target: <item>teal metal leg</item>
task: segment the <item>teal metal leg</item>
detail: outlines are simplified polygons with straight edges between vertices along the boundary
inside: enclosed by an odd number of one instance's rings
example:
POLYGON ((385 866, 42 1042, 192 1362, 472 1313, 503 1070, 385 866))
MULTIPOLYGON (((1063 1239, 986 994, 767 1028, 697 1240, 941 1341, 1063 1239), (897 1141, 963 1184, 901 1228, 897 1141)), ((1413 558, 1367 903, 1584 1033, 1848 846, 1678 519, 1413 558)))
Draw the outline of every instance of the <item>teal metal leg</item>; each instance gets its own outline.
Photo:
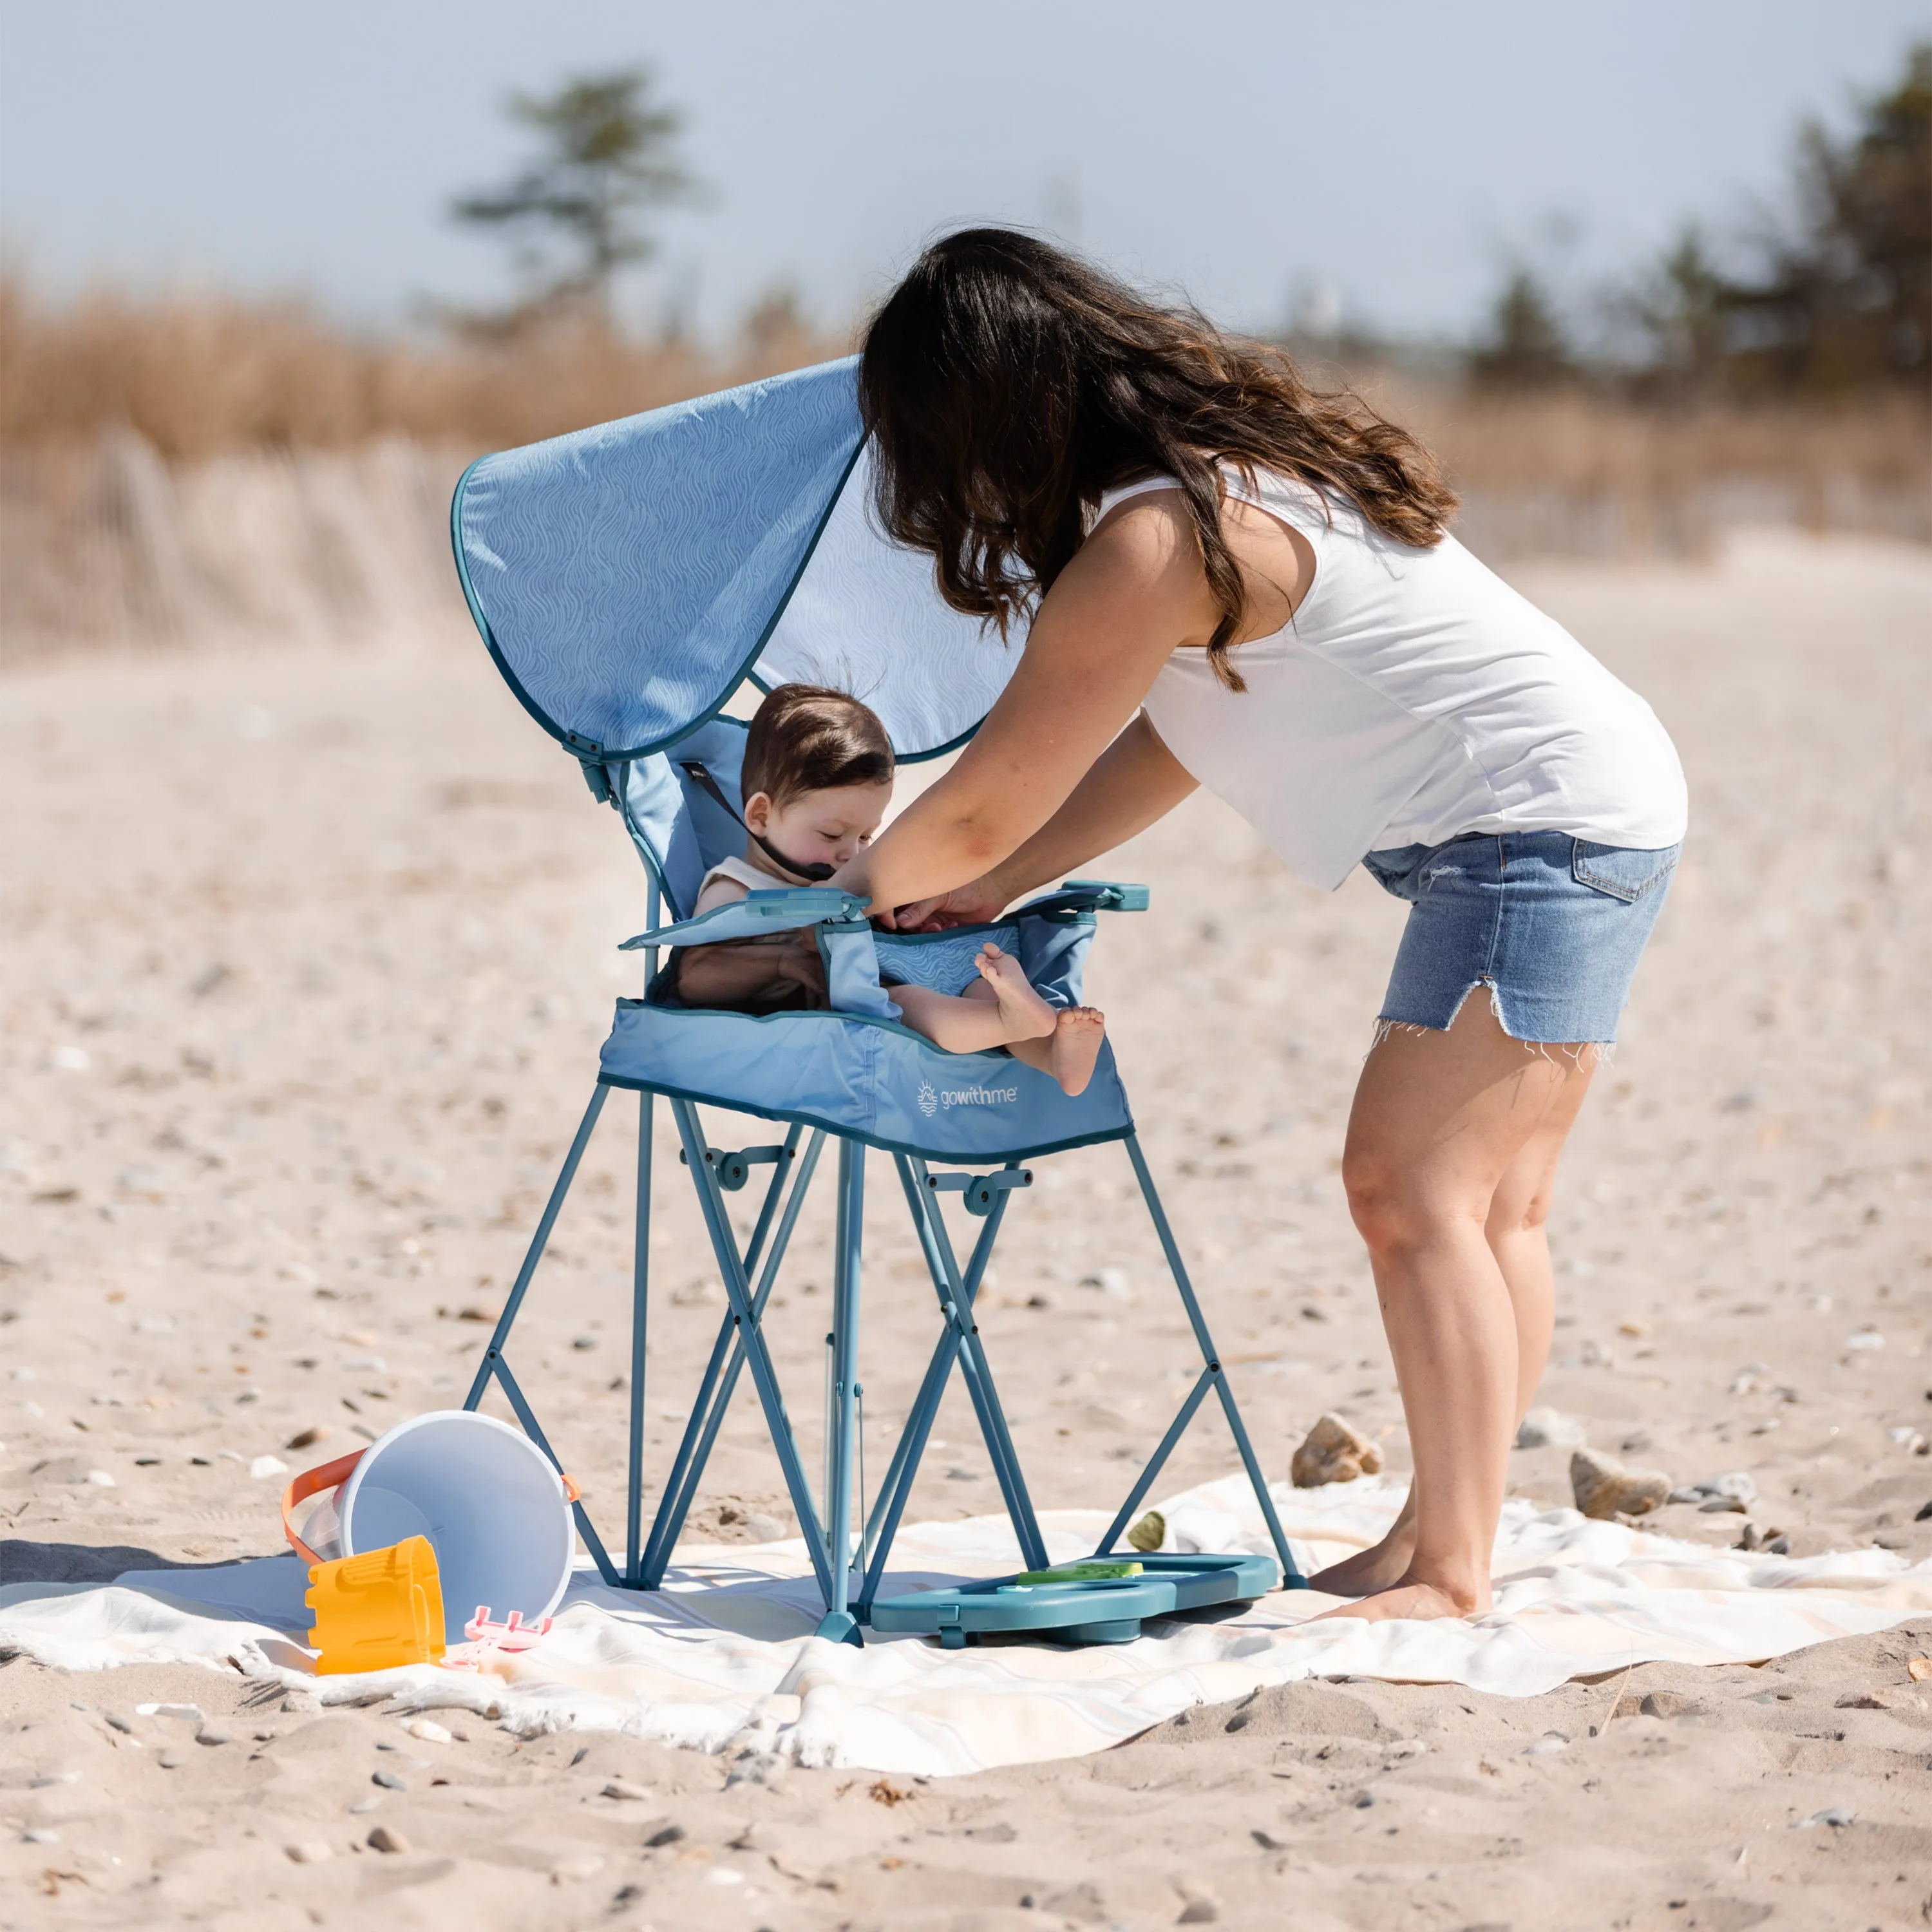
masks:
POLYGON ((1126 1527, 1198 1408, 1208 1390, 1218 1378, 1218 1370, 1214 1366, 1204 1369, 1156 1450, 1149 1460, 1094 1553, 1101 1558, 1111 1553, 1113 1545, 1126 1527))
MULTIPOLYGON (((507 1363, 506 1345, 610 1090, 600 1083, 595 1089, 532 1239, 511 1293, 500 1315, 464 1405, 466 1410, 476 1410, 493 1378, 501 1387, 522 1427, 561 1472, 562 1466, 507 1363)), ((577 1526, 605 1583, 618 1587, 623 1580, 611 1562, 581 1502, 572 1505, 577 1526)))
POLYGON ((774 1370, 754 1310, 743 1262, 730 1228, 716 1174, 704 1158, 705 1148, 693 1103, 676 1099, 670 1103, 694 1180, 713 1250, 768 1427, 826 1604, 832 1608, 835 1590, 833 1568, 827 1561, 824 1534, 796 1447, 774 1370))
MULTIPOLYGON (((959 1352, 958 1336, 949 1323, 934 1346, 927 1371, 902 1431, 866 1534, 869 1560, 857 1610, 860 1621, 865 1622, 882 1582, 886 1558, 903 1515, 950 1372, 959 1352)), ((1003 1193, 996 1197, 969 1260, 962 1286, 968 1306, 976 1299, 1010 1198, 1003 1193)), ((935 1288, 944 1301, 944 1268, 922 1211, 918 1188, 906 1156, 894 1156, 935 1288)), ((1006 1497, 1009 1490, 997 1449, 988 1443, 1006 1497)))
MULTIPOLYGON (((867 1621, 898 1528, 952 1369, 960 1354, 960 1329, 949 1319, 935 1345, 886 1474, 865 1539, 869 1556, 858 1605, 859 1621, 867 1621)), ((927 1220, 927 1209, 937 1218, 940 1207, 930 1188, 921 1187, 908 1155, 898 1153, 894 1160, 941 1311, 950 1303, 945 1262, 927 1220)), ((1015 1484, 1000 1442, 980 1402, 980 1388, 968 1378, 980 1428, 1016 1539, 1026 1546, 1026 1531, 1022 1527, 1031 1508, 1023 1479, 1015 1484)), ((959 1284, 964 1309, 972 1310, 1011 1197, 1002 1191, 993 1200, 959 1284)))
MULTIPOLYGON (((564 1466, 548 1441, 531 1407, 506 1363, 499 1359, 492 1370, 525 1432, 562 1474, 564 1466)), ((583 1503, 579 1500, 571 1505, 578 1528, 604 1583, 614 1588, 622 1587, 622 1578, 610 1558, 583 1503)))
POLYGON ((854 1468, 856 1447, 856 1350, 862 1244, 865 1145, 841 1138, 838 1154, 838 1187, 834 1288, 832 1401, 825 1424, 830 1443, 830 1493, 826 1500, 827 1546, 831 1586, 826 1597, 827 1614, 818 1628, 819 1636, 856 1645, 863 1642, 856 1618, 850 1613, 854 1468))
MULTIPOLYGON (((648 1090, 640 1093, 634 1222, 628 1477, 626 1488, 626 1584, 631 1588, 640 1587, 644 1555, 641 1546, 649 1273, 649 1244, 651 1221, 655 1095, 648 1090)), ((646 930, 657 928, 660 912, 660 889, 654 872, 648 880, 646 930)), ((658 948, 646 949, 644 989, 646 994, 656 972, 658 948)))
POLYGON ((1284 1588, 1306 1588, 1306 1582, 1294 1561, 1268 1489, 1136 1134, 1128 1136, 1125 1144, 1162 1247, 1207 1367, 1136 1490, 1096 1553, 1106 1555, 1171 1450, 1210 1384, 1219 1397, 1281 1567, 1284 1588))
POLYGON ((463 1406, 470 1411, 476 1408, 502 1357, 504 1347, 610 1090, 599 1082, 595 1089, 530 1243, 512 1292, 499 1318, 482 1363, 463 1406))
POLYGON ((644 1554, 641 1544, 646 1398, 646 1374, 654 1096, 647 1090, 640 1095, 634 1220, 625 1582, 632 1588, 641 1587, 644 1554))
MULTIPOLYGON (((948 1328, 956 1339, 962 1370, 1018 1540, 1029 1568, 1043 1568, 1048 1559, 971 1309, 978 1281, 969 1294, 923 1160, 908 1156, 906 1164, 908 1196, 948 1328)), ((1008 1196, 997 1196, 988 1215, 990 1234, 1008 1196)), ((991 1244, 982 1237, 987 1256, 991 1244)))
MULTIPOLYGON (((659 1588, 744 1365, 745 1352, 736 1314, 728 1314, 718 1336, 661 1501, 643 1565, 643 1588, 659 1588)), ((824 1130, 814 1130, 798 1168, 752 1301, 754 1318, 761 1321, 826 1138, 824 1130)), ((789 1169, 799 1130, 794 1128, 745 1258, 746 1272, 756 1266, 777 1186, 789 1169)))

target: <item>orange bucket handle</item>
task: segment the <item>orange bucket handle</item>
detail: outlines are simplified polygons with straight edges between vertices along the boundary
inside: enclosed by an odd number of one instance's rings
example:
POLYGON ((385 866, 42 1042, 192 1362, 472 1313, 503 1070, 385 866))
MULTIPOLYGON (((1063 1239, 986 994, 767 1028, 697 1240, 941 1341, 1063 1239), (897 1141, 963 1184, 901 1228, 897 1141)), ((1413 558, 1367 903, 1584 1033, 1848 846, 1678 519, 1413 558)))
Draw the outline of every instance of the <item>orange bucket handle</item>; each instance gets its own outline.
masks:
POLYGON ((281 1516, 286 1538, 295 1552, 313 1567, 325 1561, 313 1551, 296 1531, 292 1518, 295 1505, 326 1490, 338 1486, 348 1479, 366 1451, 356 1451, 298 1474, 285 1489, 281 1500, 281 1516))
MULTIPOLYGON (((323 1562, 302 1538, 293 1526, 292 1511, 299 1503, 346 1481, 365 1454, 366 1450, 350 1454, 298 1474, 285 1489, 281 1500, 281 1514, 285 1536, 295 1552, 313 1567, 323 1562)), ((574 1504, 581 1498, 582 1490, 574 1478, 566 1472, 559 1470, 567 1502, 574 1504)))

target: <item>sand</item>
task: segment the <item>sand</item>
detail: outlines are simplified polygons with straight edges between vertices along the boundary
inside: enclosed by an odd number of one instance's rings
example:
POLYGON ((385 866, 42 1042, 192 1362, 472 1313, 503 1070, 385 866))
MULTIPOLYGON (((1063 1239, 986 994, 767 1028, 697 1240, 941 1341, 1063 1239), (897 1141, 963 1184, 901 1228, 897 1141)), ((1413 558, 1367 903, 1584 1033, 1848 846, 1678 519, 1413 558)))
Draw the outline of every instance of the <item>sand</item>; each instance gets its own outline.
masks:
MULTIPOLYGON (((71 659, 0 683, 5 974, 0 990, 0 1581, 226 1561, 278 1547, 269 1456, 298 1468, 461 1395, 582 1105, 614 994, 634 989, 642 878, 623 837, 475 650, 400 639, 386 647, 71 659)), ((607 1736, 518 1742, 476 1718, 426 1743, 377 1709, 319 1714, 187 1666, 69 1676, 16 1659, 0 1670, 0 1926, 384 1923, 530 1927, 1145 1925, 1903 1927, 1932 1916, 1932 1690, 1906 1673, 1932 1641, 1927 1622, 1750 1669, 1661 1666, 1525 1701, 1386 1683, 1309 1684, 1188 1716, 1096 1757, 932 1783, 813 1770, 727 1787, 729 1765, 607 1736)), ((1742 1468, 1760 1492, 1748 1520, 1804 1553, 1876 1543, 1918 1560, 1932 1552, 1932 1220, 1928 1220, 1928 868, 1932 866, 1932 556, 1900 548, 1768 534, 1739 540, 1712 567, 1525 566, 1515 577, 1653 700, 1679 742, 1694 787, 1694 837, 1624 1030, 1573 1142, 1555 1215, 1562 1312, 1544 1400, 1585 1422, 1593 1444, 1689 1482, 1742 1468)), ((1342 1126, 1403 911, 1360 874, 1330 896, 1292 884, 1240 823, 1200 798, 1092 872, 1148 881, 1156 911, 1106 926, 1091 968, 1155 1166, 1271 1474, 1323 1409, 1339 1409, 1408 1466, 1386 1352, 1336 1177, 1342 1126)), ((1157 1432, 1192 1358, 1116 1148, 1059 1157, 1012 1216, 983 1322, 1040 1506, 1110 1504, 1157 1432)), ((619 1527, 634 1106, 613 1104, 533 1296, 520 1364, 608 1531, 619 1527)), ((880 1165, 866 1283, 867 1419, 888 1446, 933 1336, 932 1301, 880 1165)), ((649 1414, 658 1470, 722 1306, 689 1208, 660 1215, 649 1414)), ((816 1208, 769 1327, 812 1462, 829 1281, 816 1208)), ((740 1397, 692 1533, 730 1540, 788 1518, 753 1406, 740 1397)), ((955 1390, 911 1514, 943 1518, 998 1506, 970 1412, 955 1390)), ((1516 1451, 1515 1492, 1567 1502, 1567 1450, 1516 1451)), ((1162 1486, 1176 1489, 1233 1466, 1218 1424, 1190 1436, 1162 1486)), ((1674 1535, 1735 1542, 1748 1519, 1672 1505, 1656 1521, 1674 1535)))

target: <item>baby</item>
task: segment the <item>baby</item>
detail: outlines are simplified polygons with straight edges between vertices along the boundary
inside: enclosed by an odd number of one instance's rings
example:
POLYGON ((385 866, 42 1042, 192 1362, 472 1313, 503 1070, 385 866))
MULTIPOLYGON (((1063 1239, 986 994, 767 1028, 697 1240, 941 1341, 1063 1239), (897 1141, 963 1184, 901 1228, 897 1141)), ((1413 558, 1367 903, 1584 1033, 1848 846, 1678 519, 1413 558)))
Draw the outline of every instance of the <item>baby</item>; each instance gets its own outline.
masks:
MULTIPOLYGON (((830 688, 794 684, 777 686, 764 698, 749 728, 742 767, 744 855, 712 867, 700 885, 694 911, 700 914, 761 890, 810 884, 828 878, 874 836, 890 802, 895 766, 890 742, 878 717, 859 700, 830 688)), ((1024 1064, 1052 1076, 1070 1096, 1082 1093, 1091 1078, 1104 1033, 1104 1016, 1093 1007, 1054 1008, 1032 987, 1016 960, 988 941, 974 962, 979 976, 956 996, 886 980, 908 1025, 949 1052, 971 1052, 1004 1046, 1024 1064)), ((826 1007, 823 972, 814 936, 808 928, 772 937, 680 949, 676 957, 676 992, 689 1005, 759 1012, 826 1007)))

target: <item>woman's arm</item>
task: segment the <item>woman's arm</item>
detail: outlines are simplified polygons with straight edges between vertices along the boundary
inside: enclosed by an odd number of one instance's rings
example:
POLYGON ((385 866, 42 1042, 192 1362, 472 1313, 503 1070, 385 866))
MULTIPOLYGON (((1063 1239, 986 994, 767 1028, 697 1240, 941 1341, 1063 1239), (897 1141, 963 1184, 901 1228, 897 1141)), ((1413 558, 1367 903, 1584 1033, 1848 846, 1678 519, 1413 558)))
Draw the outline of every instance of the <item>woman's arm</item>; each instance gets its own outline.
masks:
MULTIPOLYGON (((1220 615, 1208 592, 1197 540, 1183 510, 1162 495, 1125 505, 1088 539, 1041 604, 1018 668, 984 724, 953 768, 836 877, 832 884, 872 898, 876 913, 946 892, 1006 866, 1054 818, 1140 706, 1162 664, 1176 647, 1206 643, 1220 615)), ((1135 768, 1126 761, 1076 815, 1087 856, 1113 844, 1159 814, 1136 817, 1129 786, 1135 768)), ((1036 852, 1028 869, 1036 869, 1061 848, 1057 834, 1052 853, 1036 852)), ((1146 755, 1146 742, 1137 740, 1122 756, 1146 755)))
POLYGON ((1006 860, 981 877, 947 893, 898 908, 891 922, 902 929, 976 922, 994 918, 1008 904, 1078 868, 1152 824, 1196 789, 1198 782, 1175 760, 1143 712, 1107 748, 1052 820, 1006 860))

